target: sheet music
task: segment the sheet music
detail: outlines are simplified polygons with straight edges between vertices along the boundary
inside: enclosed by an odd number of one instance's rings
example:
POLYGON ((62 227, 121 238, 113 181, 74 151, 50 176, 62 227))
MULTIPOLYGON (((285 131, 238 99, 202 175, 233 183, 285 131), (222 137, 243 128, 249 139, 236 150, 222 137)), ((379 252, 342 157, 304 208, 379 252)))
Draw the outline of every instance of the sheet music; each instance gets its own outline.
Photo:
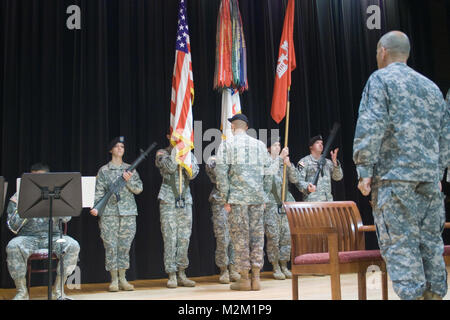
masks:
MULTIPOLYGON (((91 208, 94 206, 95 194, 95 189, 96 177, 94 176, 92 177, 82 177, 82 182, 81 180, 82 188, 82 207, 85 208, 91 208)), ((18 198, 19 198, 20 183, 21 178, 17 178, 17 182, 16 184, 17 188, 16 190, 18 198)), ((6 190, 5 193, 6 195, 6 190)))

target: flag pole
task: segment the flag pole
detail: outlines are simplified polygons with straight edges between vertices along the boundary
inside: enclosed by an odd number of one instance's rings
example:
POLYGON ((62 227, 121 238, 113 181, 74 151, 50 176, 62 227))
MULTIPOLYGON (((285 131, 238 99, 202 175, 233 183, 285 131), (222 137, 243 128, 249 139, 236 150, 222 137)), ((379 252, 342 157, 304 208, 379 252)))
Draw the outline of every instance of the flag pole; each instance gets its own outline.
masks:
MULTIPOLYGON (((290 88, 289 86, 287 93, 287 99, 286 114, 285 135, 284 147, 286 148, 288 145, 289 124, 290 116, 290 88)), ((285 163, 283 163, 283 174, 282 191, 281 198, 282 204, 285 200, 286 192, 286 175, 287 167, 285 163)))
POLYGON ((182 192, 182 168, 181 164, 178 165, 179 171, 179 195, 181 198, 182 192))

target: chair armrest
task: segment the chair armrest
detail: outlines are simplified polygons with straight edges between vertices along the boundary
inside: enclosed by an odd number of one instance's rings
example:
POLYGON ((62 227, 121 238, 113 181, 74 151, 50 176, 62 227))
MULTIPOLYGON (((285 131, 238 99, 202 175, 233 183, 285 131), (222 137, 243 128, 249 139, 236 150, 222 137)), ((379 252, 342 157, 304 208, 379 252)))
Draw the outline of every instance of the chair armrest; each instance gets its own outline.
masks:
POLYGON ((376 230, 376 229, 375 225, 369 225, 365 226, 360 226, 358 229, 359 232, 375 232, 376 230))
POLYGON ((306 228, 295 228, 295 229, 291 231, 293 236, 294 235, 305 235, 324 234, 336 234, 337 232, 336 228, 332 227, 314 227, 308 228, 310 227, 306 228))
POLYGON ((444 229, 450 229, 450 222, 446 222, 444 226, 444 229))

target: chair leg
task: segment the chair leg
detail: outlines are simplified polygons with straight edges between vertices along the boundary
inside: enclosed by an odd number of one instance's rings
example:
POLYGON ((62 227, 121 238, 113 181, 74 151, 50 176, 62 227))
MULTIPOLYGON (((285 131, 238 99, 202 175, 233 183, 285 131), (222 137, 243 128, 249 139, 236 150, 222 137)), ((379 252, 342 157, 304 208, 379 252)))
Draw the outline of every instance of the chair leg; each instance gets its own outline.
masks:
POLYGON ((366 277, 366 273, 364 272, 358 272, 358 299, 361 300, 367 300, 366 277))
POLYGON ((27 271, 28 275, 27 284, 28 294, 30 295, 31 279, 31 265, 29 262, 27 266, 27 271))
POLYGON ((331 282, 332 300, 341 300, 341 291, 340 278, 340 274, 338 273, 332 273, 331 276, 331 282))
POLYGON ((387 270, 382 270, 382 280, 381 278, 382 284, 382 299, 384 300, 388 300, 388 275, 386 271, 387 270))
POLYGON ((293 274, 292 277, 292 292, 293 300, 297 300, 299 299, 298 294, 298 275, 293 274))

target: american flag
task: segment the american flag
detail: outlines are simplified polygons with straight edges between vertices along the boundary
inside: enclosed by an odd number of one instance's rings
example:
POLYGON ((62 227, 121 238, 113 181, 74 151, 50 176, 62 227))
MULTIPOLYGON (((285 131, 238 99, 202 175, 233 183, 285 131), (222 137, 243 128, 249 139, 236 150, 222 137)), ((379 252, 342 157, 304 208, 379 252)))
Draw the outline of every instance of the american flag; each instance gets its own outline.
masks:
POLYGON ((176 150, 176 161, 186 169, 188 173, 192 176, 192 166, 191 151, 194 147, 193 116, 192 111, 192 107, 194 96, 194 88, 191 57, 186 5, 187 0, 180 0, 178 15, 178 25, 176 40, 176 48, 172 87, 170 125, 171 133, 171 143, 176 150))

